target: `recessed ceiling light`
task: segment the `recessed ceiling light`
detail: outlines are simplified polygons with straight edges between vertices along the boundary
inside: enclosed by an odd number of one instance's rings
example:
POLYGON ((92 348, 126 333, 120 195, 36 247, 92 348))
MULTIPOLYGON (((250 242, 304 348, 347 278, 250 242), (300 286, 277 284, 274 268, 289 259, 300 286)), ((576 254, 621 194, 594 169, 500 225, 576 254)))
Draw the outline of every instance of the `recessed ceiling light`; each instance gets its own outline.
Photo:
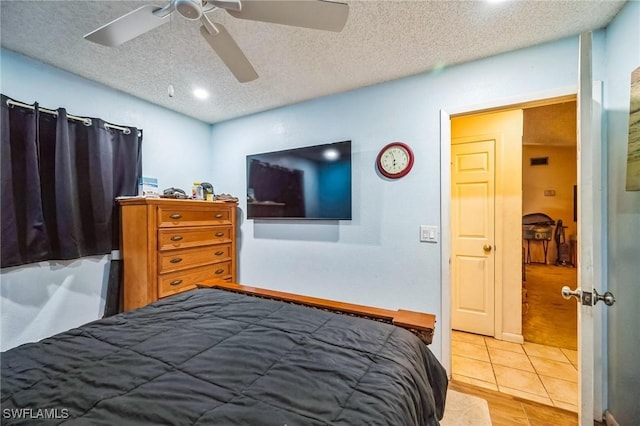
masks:
POLYGON ((209 97, 209 93, 206 90, 199 88, 193 90, 193 94, 196 98, 201 99, 206 99, 209 97))

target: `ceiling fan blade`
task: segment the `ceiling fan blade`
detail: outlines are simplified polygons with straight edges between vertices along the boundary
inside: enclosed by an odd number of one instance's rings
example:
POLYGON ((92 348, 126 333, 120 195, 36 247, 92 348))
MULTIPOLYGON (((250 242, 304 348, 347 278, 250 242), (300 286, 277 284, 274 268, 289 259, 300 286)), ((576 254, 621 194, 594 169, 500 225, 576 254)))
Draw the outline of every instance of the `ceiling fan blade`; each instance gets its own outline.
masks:
POLYGON ((90 41, 109 47, 114 47, 139 36, 169 21, 167 17, 169 13, 163 14, 157 12, 167 8, 150 5, 145 5, 129 13, 124 15, 97 29, 85 35, 84 38, 90 41))
POLYGON ((258 75, 242 51, 225 28, 225 27, 218 23, 214 24, 209 22, 208 26, 212 27, 211 29, 216 31, 215 35, 203 25, 200 29, 200 33, 226 65, 240 83, 248 82, 257 79, 258 75))
POLYGON ((237 18, 294 26, 323 30, 339 32, 344 28, 349 12, 348 4, 322 0, 286 1, 258 0, 241 0, 241 11, 227 9, 228 13, 237 18))

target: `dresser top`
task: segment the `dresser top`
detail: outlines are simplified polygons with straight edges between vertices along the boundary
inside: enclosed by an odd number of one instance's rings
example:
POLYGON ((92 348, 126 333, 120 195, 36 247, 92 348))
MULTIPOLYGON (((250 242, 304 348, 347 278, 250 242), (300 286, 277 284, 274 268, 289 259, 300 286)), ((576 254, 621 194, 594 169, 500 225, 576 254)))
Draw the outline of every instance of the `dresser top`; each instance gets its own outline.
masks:
POLYGON ((213 205, 224 205, 237 206, 238 202, 216 201, 197 200, 187 199, 159 198, 137 197, 117 197, 116 202, 120 205, 124 206, 133 205, 213 205))

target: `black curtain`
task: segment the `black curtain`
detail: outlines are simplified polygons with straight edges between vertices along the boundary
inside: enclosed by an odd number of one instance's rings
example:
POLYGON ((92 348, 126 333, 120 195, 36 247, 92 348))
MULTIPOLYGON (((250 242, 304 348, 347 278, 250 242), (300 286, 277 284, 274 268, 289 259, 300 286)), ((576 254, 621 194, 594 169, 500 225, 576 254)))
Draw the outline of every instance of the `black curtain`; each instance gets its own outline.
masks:
POLYGON ((2 217, 1 242, 1 268, 47 260, 73 259, 85 256, 106 254, 119 247, 119 217, 114 197, 126 195, 136 195, 138 179, 141 175, 141 133, 135 128, 129 128, 129 132, 107 128, 103 120, 91 117, 91 125, 67 117, 65 109, 57 109, 57 116, 40 111, 37 104, 30 108, 7 104, 8 98, 2 94, 1 139, 1 213, 2 217))

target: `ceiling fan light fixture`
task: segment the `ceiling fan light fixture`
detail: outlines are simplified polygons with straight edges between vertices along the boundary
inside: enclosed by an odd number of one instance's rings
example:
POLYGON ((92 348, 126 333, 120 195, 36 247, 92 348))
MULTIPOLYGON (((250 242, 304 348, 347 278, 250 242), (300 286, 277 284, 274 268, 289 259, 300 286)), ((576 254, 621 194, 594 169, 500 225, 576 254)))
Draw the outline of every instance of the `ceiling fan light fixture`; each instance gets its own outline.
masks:
POLYGON ((200 0, 174 0, 174 6, 176 11, 187 20, 198 20, 202 15, 202 5, 200 0))
MULTIPOLYGON (((232 16, 241 19, 338 32, 344 27, 349 13, 349 5, 335 1, 317 0, 294 1, 254 0, 171 0, 163 7, 145 5, 116 19, 86 35, 87 40, 107 46, 114 47, 133 39, 167 22, 172 22, 168 18, 174 11, 187 20, 201 20, 200 33, 201 35, 239 82, 243 83, 252 81, 258 78, 258 74, 231 35, 221 24, 212 22, 205 13, 218 8, 223 9, 232 16)), ((168 89, 169 97, 173 95, 172 89, 168 89)))

